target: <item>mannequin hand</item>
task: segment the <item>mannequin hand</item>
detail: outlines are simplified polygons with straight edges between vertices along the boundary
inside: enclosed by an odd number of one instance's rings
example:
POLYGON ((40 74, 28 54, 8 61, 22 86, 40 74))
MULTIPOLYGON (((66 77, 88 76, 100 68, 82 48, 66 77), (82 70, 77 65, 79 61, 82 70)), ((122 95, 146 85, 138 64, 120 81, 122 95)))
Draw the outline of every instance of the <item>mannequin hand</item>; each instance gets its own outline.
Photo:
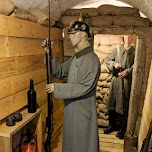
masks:
POLYGON ((121 65, 119 63, 115 63, 114 65, 115 69, 117 69, 121 68, 121 65))
POLYGON ((118 75, 123 78, 127 76, 128 74, 129 73, 125 70, 121 72, 118 74, 118 75))
POLYGON ((43 48, 47 47, 48 44, 48 42, 50 46, 48 47, 52 48, 53 46, 53 41, 51 39, 49 43, 48 39, 47 37, 42 43, 42 47, 45 47, 43 48))
POLYGON ((45 90, 49 93, 55 92, 54 91, 54 84, 52 82, 51 84, 47 84, 45 88, 45 90))

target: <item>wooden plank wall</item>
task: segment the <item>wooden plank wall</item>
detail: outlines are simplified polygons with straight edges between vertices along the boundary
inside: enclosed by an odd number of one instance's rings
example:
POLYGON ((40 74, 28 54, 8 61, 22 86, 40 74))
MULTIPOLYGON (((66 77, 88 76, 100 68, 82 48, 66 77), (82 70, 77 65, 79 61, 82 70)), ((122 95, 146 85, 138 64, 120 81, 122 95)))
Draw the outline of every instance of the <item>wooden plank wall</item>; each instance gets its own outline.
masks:
MULTIPOLYGON (((29 86, 29 80, 32 79, 34 80, 35 88, 37 95, 37 102, 40 108, 42 108, 41 116, 42 120, 42 128, 38 128, 38 130, 43 129, 43 141, 45 137, 45 131, 44 133, 45 125, 45 119, 47 112, 47 94, 45 90, 46 80, 46 69, 44 64, 44 60, 45 54, 44 49, 40 46, 43 40, 48 37, 48 28, 35 23, 2 15, 0 15, 0 75, 0 123, 2 123, 4 119, 10 114, 19 110, 27 105, 27 93, 29 86)), ((55 28, 51 28, 51 39, 54 41, 53 52, 59 59, 61 63, 63 61, 62 38, 62 29, 55 28)), ((54 119, 55 123, 54 128, 54 134, 56 134, 58 130, 60 130, 62 126, 63 112, 63 100, 57 100, 53 99, 54 103, 54 119)), ((59 80, 53 78, 53 82, 58 82, 59 80)))
POLYGON ((138 141, 138 152, 139 152, 142 146, 143 142, 143 141, 146 137, 146 135, 147 135, 151 120, 152 120, 152 109, 151 111, 152 103, 152 92, 151 94, 152 90, 152 76, 151 78, 152 72, 152 63, 151 66, 149 74, 148 84, 146 93, 145 97, 144 106, 142 112, 141 124, 140 127, 138 141))

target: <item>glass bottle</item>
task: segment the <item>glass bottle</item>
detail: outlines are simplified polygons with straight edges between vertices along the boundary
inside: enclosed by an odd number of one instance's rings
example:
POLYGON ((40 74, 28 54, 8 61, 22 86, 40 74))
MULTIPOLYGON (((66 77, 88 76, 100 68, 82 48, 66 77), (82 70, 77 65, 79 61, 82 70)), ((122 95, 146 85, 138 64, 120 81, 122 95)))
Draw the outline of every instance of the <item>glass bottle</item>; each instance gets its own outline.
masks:
POLYGON ((33 113, 36 112, 37 108, 36 99, 36 91, 34 89, 34 83, 32 79, 30 79, 30 88, 27 93, 28 103, 28 111, 29 113, 33 113))

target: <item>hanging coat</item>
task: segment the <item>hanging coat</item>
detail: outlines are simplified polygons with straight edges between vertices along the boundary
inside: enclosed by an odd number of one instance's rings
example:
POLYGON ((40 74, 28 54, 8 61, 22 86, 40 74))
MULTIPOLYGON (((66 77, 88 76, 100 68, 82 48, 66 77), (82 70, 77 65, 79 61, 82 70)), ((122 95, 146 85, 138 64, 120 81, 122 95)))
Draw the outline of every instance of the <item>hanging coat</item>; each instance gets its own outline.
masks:
POLYGON ((64 99, 64 111, 63 134, 63 139, 62 152, 98 152, 98 134, 97 121, 96 104, 95 99, 96 91, 96 87, 100 72, 100 66, 99 59, 93 51, 92 47, 90 46, 77 53, 67 61, 61 65, 55 58, 52 59, 52 63, 53 67, 52 70, 55 77, 62 79, 67 80, 67 83, 55 83, 54 88, 54 94, 55 98, 59 98, 64 99))
POLYGON ((118 55, 118 51, 116 48, 105 60, 105 62, 108 68, 109 68, 113 75, 112 77, 110 91, 109 90, 109 95, 107 103, 107 109, 110 110, 114 110, 118 113, 123 114, 123 101, 125 98, 125 107, 128 108, 124 110, 128 110, 130 94, 131 89, 132 75, 133 66, 134 62, 135 50, 132 46, 130 49, 126 50, 125 49, 123 45, 122 44, 120 48, 120 52, 118 55), (122 69, 127 71, 128 73, 128 74, 123 80, 124 86, 124 90, 123 92, 122 85, 122 78, 117 75, 119 74, 114 72, 117 71, 114 67, 115 62, 116 63, 120 63, 122 67, 122 69))

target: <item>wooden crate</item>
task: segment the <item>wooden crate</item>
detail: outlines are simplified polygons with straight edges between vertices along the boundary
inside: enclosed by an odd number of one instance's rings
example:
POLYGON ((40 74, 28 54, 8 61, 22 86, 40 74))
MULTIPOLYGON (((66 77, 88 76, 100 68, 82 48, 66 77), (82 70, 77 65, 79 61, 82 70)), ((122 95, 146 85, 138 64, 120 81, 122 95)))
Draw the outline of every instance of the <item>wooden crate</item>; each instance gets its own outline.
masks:
MULTIPOLYGON (((22 121, 18 122, 13 126, 7 126, 5 122, 4 123, 0 125, 0 143, 1 141, 0 151, 7 152, 12 152, 12 136, 15 134, 26 125, 31 121, 36 118, 36 117, 40 115, 40 109, 36 109, 38 110, 34 113, 28 113, 27 109, 26 109, 21 112, 23 119, 22 121)), ((38 138, 43 138, 38 136, 42 136, 42 131, 37 133, 38 138)), ((38 125, 37 123, 37 127, 42 124, 41 123, 40 121, 38 125)), ((42 142, 40 146, 40 141, 39 143, 39 147, 42 147, 42 142)))

